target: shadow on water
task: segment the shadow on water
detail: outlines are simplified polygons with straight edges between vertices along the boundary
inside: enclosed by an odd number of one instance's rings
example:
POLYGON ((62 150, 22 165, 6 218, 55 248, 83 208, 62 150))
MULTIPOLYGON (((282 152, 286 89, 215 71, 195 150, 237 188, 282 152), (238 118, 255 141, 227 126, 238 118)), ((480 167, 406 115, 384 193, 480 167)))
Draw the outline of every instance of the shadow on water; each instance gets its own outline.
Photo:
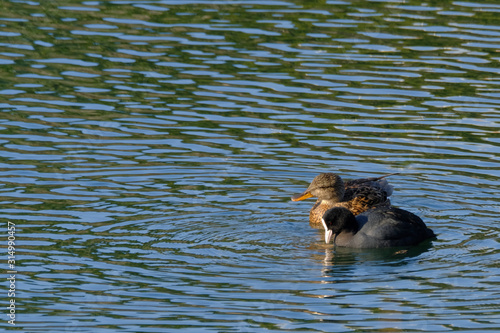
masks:
POLYGON ((366 264, 371 265, 394 266, 394 267, 406 265, 413 260, 417 260, 419 256, 428 251, 433 247, 432 240, 427 240, 416 246, 388 248, 363 249, 336 247, 330 250, 326 249, 324 261, 325 265, 331 266, 333 271, 340 267, 350 265, 366 264))

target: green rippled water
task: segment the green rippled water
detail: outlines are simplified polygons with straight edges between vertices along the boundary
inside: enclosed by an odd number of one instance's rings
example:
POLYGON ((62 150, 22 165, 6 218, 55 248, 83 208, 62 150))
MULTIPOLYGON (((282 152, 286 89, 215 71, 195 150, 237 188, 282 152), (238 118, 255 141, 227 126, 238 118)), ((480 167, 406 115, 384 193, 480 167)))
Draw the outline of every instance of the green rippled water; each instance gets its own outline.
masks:
POLYGON ((493 2, 294 1, 129 1, 3 1, 0 16, 0 211, 7 240, 7 220, 16 224, 16 326, 9 325, 6 308, 1 327, 26 332, 165 332, 184 330, 195 332, 397 332, 496 331, 500 329, 499 211, 500 103, 500 6, 493 2), (391 203, 420 215, 438 235, 437 240, 403 253, 395 250, 355 251, 325 245, 320 231, 310 228, 307 219, 311 202, 291 203, 290 196, 303 190, 316 174, 327 171, 353 178, 400 172, 389 179, 395 188, 391 203))

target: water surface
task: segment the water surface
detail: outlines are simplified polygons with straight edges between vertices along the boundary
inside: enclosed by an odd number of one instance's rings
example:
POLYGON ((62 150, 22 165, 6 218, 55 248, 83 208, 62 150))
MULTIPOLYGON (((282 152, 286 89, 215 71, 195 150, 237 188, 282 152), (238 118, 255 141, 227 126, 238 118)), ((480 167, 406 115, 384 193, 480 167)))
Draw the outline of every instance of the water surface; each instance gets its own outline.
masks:
POLYGON ((67 1, 61 2, 3 1, 0 17, 0 132, 1 216, 6 229, 8 219, 17 225, 16 327, 2 321, 2 327, 27 332, 164 332, 184 330, 195 332, 381 332, 392 331, 437 332, 456 331, 483 332, 500 330, 500 241, 498 185, 500 150, 500 35, 499 6, 495 2, 337 1, 164 1, 67 1), (420 215, 439 237, 408 252, 336 249, 323 243, 323 233, 308 226, 307 217, 312 201, 292 203, 289 196, 303 191, 316 174, 327 171, 353 178, 400 172, 389 179, 395 187, 392 203, 420 215))

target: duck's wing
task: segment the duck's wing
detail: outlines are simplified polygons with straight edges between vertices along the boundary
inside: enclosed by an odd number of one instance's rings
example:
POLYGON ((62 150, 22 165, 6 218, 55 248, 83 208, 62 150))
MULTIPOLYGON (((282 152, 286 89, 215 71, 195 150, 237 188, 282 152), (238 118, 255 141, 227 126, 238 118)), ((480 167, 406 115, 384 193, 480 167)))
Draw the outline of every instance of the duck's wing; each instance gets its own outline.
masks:
POLYGON ((366 189, 366 191, 360 189, 351 200, 338 203, 337 205, 344 207, 350 210, 355 216, 364 212, 370 209, 383 206, 390 207, 390 201, 387 197, 383 191, 374 191, 371 189, 366 189))
POLYGON ((375 207, 386 206, 390 207, 390 201, 388 198, 392 193, 393 188, 385 179, 388 175, 375 178, 358 179, 345 182, 345 192, 343 200, 343 205, 355 215, 357 215, 375 207))
POLYGON ((385 202, 390 195, 392 194, 393 190, 393 186, 390 185, 385 178, 392 175, 396 174, 398 173, 393 173, 378 177, 366 178, 351 180, 345 182, 345 192, 343 201, 349 201, 359 196, 364 196, 370 201, 374 201, 375 204, 385 202))

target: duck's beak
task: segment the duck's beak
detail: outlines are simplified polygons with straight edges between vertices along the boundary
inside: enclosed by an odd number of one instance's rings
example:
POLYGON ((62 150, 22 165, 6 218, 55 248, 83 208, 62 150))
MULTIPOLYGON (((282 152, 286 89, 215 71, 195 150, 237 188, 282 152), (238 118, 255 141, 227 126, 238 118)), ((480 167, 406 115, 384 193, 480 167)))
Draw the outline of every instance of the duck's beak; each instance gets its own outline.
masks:
POLYGON ((291 200, 294 201, 300 201, 308 198, 313 197, 313 196, 310 191, 306 191, 300 194, 297 194, 291 197, 291 200))

